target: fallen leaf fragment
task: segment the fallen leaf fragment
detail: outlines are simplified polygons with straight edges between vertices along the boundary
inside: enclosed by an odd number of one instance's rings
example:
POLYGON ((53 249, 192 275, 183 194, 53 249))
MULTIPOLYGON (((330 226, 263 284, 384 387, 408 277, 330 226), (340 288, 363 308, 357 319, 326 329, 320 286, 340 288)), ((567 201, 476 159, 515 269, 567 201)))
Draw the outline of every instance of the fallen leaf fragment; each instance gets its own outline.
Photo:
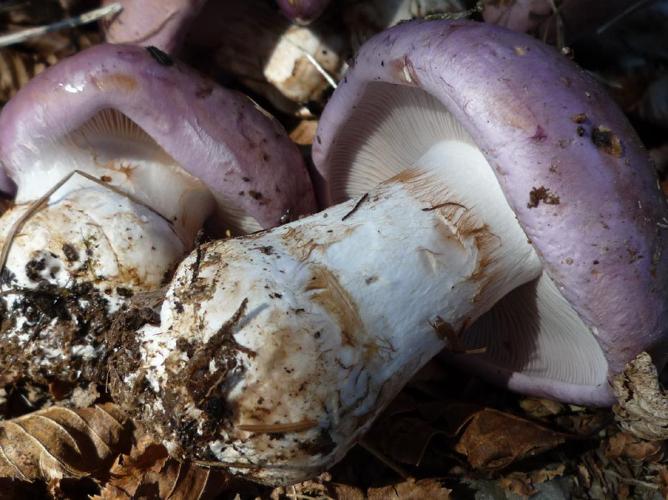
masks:
POLYGON ((520 400, 520 406, 527 414, 533 418, 542 418, 557 415, 564 412, 564 405, 555 401, 542 398, 537 398, 529 397, 520 400))
POLYGON ((553 448, 565 442, 566 435, 551 430, 528 420, 492 409, 487 408, 479 411, 472 416, 455 447, 456 451, 466 456, 471 466, 477 469, 486 469, 490 470, 501 469, 525 457, 536 455, 553 448))
POLYGON ((367 493, 368 500, 390 500, 394 499, 409 500, 421 500, 425 499, 436 500, 448 500, 450 497, 451 490, 445 487, 436 479, 425 479, 419 480, 409 479, 404 482, 380 488, 370 488, 367 493))
POLYGON ((318 125, 318 120, 302 120, 289 134, 291 140, 297 144, 303 146, 310 146, 313 142, 318 125))
POLYGON ((148 436, 142 436, 128 455, 119 455, 111 469, 111 479, 93 500, 127 500, 137 498, 158 498, 174 500, 198 500, 215 498, 227 489, 229 485, 228 476, 220 471, 181 462, 170 458, 166 449, 161 445, 154 443, 148 436))
POLYGON ((13 478, 25 481, 43 480, 50 481, 65 478, 80 478, 107 471, 116 456, 129 447, 130 425, 118 407, 112 404, 104 404, 88 408, 73 410, 62 407, 52 407, 9 420, 0 422, 0 477, 13 478))
POLYGON ((621 432, 612 436, 608 439, 605 451, 605 455, 609 458, 613 459, 622 457, 646 463, 660 461, 663 455, 663 446, 661 442, 657 441, 647 441, 637 437, 629 433, 621 432))
POLYGON ((660 387, 656 368, 653 363, 649 354, 642 352, 633 360, 627 364, 623 372, 616 376, 613 381, 613 389, 618 401, 613 408, 617 421, 622 429, 640 438, 650 441, 655 441, 668 439, 668 396, 660 387))

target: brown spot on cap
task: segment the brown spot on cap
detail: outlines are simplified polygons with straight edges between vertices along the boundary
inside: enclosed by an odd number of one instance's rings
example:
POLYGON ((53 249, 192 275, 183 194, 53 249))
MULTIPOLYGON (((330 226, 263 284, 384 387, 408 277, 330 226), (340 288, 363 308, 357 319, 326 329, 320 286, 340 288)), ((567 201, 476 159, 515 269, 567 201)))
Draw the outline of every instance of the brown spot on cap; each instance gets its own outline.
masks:
POLYGON ((99 90, 103 91, 120 90, 129 92, 135 90, 138 85, 137 80, 131 75, 120 73, 113 73, 100 78, 93 77, 91 81, 99 90))
POLYGON ((558 205, 560 202, 560 197, 550 192, 550 189, 543 186, 539 187, 533 187, 529 195, 530 199, 527 205, 528 208, 536 208, 541 202, 545 204, 552 205, 558 205))
POLYGON ((620 139, 608 128, 602 125, 592 129, 592 136, 591 134, 592 141, 597 148, 602 150, 606 153, 618 158, 622 156, 623 152, 623 147, 620 139))

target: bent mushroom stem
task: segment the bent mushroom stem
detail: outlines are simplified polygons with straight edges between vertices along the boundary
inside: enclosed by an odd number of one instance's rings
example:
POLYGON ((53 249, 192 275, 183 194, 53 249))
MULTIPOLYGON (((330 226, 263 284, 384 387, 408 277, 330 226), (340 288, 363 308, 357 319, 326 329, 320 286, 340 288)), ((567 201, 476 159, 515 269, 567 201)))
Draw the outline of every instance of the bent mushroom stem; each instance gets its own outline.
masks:
POLYGON ((217 461, 260 482, 285 483, 301 480, 341 459, 413 373, 445 346, 454 347, 453 338, 513 288, 540 276, 541 263, 515 219, 483 157, 473 146, 447 141, 435 145, 411 167, 360 198, 264 233, 205 245, 182 263, 162 305, 160 326, 143 326, 133 346, 113 365, 118 377, 112 391, 159 434, 172 453, 190 458, 217 461), (443 165, 446 154, 451 168, 443 165))

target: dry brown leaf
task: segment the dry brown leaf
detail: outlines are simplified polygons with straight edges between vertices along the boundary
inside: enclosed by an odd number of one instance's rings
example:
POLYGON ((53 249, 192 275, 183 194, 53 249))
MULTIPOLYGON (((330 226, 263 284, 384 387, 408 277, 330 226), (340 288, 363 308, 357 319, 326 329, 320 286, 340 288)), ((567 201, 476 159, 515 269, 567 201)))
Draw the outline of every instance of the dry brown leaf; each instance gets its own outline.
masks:
POLYGON ((409 479, 404 482, 380 488, 370 488, 367 493, 368 500, 390 500, 394 499, 409 500, 422 500, 426 499, 435 500, 449 500, 451 491, 444 487, 437 479, 424 479, 416 481, 413 479, 409 479))
POLYGON ((111 468, 111 478, 100 493, 94 500, 122 500, 138 498, 159 498, 175 500, 197 500, 214 498, 229 487, 228 477, 223 472, 180 462, 170 458, 166 449, 161 445, 154 443, 148 436, 143 436, 128 455, 120 455, 111 468))
POLYGON ((334 483, 330 485, 330 492, 332 493, 332 497, 338 500, 366 500, 367 496, 362 490, 356 487, 349 485, 334 483))
POLYGON ((308 146, 312 145, 318 125, 318 120, 301 120, 297 126, 290 132, 289 136, 292 141, 299 145, 308 146))
POLYGON ((668 439, 668 394, 663 391, 659 383, 657 371, 648 353, 642 352, 633 360, 627 364, 623 372, 616 376, 613 381, 613 389, 618 401, 613 410, 617 420, 622 429, 640 438, 650 441, 668 439))
POLYGON ((565 441, 565 435, 554 431, 527 420, 492 409, 483 409, 473 415, 455 447, 456 451, 465 455, 472 467, 493 470, 505 467, 512 463, 525 457, 541 453, 557 446, 565 441))
POLYGON ((128 447, 130 435, 130 424, 118 407, 112 404, 104 404, 93 407, 74 410, 62 407, 52 407, 9 420, 0 423, 0 477, 8 477, 28 481, 43 479, 47 481, 68 477, 77 478, 93 475, 97 472, 107 471, 116 456, 128 447))
POLYGON ((499 485, 506 491, 520 496, 527 497, 537 493, 537 491, 533 486, 531 479, 527 474, 520 472, 514 472, 499 479, 499 485))
POLYGON ((608 458, 613 459, 621 457, 643 462, 653 462, 661 460, 663 453, 663 446, 661 442, 655 441, 647 441, 634 436, 628 433, 621 432, 614 435, 609 438, 606 445, 605 454, 608 458))
POLYGON ((540 398, 523 398, 519 403, 521 407, 527 414, 533 418, 542 418, 557 415, 564 411, 564 406, 560 403, 551 400, 540 398))

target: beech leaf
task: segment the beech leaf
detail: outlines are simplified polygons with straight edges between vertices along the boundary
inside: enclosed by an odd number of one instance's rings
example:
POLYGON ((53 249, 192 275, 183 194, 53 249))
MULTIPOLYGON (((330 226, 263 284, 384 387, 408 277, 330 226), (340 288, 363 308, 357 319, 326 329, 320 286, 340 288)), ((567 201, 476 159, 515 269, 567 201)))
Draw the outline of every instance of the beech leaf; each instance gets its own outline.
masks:
POLYGON ((166 449, 161 445, 152 442, 148 436, 143 436, 129 454, 119 456, 111 469, 111 478, 100 493, 94 500, 127 500, 137 498, 158 498, 174 500, 202 500, 216 497, 229 488, 229 478, 222 471, 202 467, 170 458, 166 449))
POLYGON ((63 407, 53 407, 27 414, 17 418, 0 422, 0 477, 7 477, 27 481, 42 479, 48 481, 64 478, 80 478, 93 475, 98 471, 107 471, 116 456, 126 448, 130 438, 130 424, 118 407, 112 404, 103 404, 88 408, 74 410, 63 407))

